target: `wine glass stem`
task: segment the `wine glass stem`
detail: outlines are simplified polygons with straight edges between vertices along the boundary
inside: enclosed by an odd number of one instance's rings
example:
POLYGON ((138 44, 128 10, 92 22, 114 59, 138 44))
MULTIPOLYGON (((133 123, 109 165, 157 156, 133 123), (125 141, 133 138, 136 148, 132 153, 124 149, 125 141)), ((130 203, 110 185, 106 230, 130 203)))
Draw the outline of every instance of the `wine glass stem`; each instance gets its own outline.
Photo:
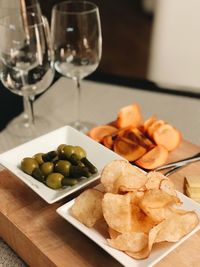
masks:
POLYGON ((35 117, 34 108, 34 104, 35 96, 34 95, 30 95, 29 97, 29 101, 31 108, 31 114, 32 120, 32 124, 35 125, 35 117))
POLYGON ((28 126, 33 126, 34 124, 34 117, 33 106, 33 102, 30 98, 30 97, 25 95, 24 98, 24 104, 25 114, 27 114, 28 118, 28 126))
MULTIPOLYGON (((34 96, 32 97, 33 96, 24 95, 23 97, 24 113, 28 115, 27 116, 28 127, 30 126, 34 126, 35 120, 34 115, 33 104, 34 96)), ((25 85, 26 87, 28 83, 27 80, 28 73, 25 71, 21 71, 21 76, 22 82, 25 88, 25 85)))
POLYGON ((80 108, 81 102, 81 88, 80 79, 78 78, 76 78, 77 93, 77 124, 80 124, 80 118, 81 106, 80 108))
MULTIPOLYGON (((27 109, 26 105, 27 103, 24 96, 23 97, 23 116, 25 120, 26 121, 27 121, 28 124, 28 114, 26 114, 27 109)), ((25 122, 25 123, 26 123, 27 122, 25 122)))

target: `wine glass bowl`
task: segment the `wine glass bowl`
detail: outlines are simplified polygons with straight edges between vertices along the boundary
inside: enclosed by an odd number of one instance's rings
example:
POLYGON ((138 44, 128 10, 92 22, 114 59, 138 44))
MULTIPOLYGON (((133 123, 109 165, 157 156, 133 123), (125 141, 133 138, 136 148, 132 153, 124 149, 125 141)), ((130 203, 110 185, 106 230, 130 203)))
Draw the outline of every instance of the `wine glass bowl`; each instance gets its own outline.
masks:
POLYGON ((81 80, 96 70, 100 62, 102 49, 102 43, 100 19, 98 7, 93 3, 85 1, 67 1, 54 5, 52 12, 52 18, 51 27, 52 39, 54 54, 54 65, 56 70, 65 77, 75 80, 77 87, 78 98, 77 99, 77 121, 71 124, 73 126, 77 129, 84 132, 88 130, 86 126, 80 120, 80 105, 81 91, 80 84, 81 80))
POLYGON ((1 73, 1 80, 4 86, 12 92, 19 95, 23 96, 24 100, 24 106, 29 119, 26 126, 27 130, 22 132, 21 124, 17 123, 13 125, 14 129, 14 134, 20 136, 24 135, 29 139, 37 134, 34 124, 34 116, 33 107, 31 104, 31 100, 36 95, 41 93, 48 88, 52 81, 54 76, 54 72, 52 66, 51 49, 49 45, 49 39, 46 35, 48 31, 46 28, 47 27, 46 22, 43 21, 41 16, 33 12, 29 13, 27 12, 25 15, 26 20, 19 14, 1 18, 0 23, 0 33, 3 37, 0 46, 0 56, 2 68, 1 73))
MULTIPOLYGON (((19 14, 19 16, 26 17, 26 12, 34 14, 38 15, 37 16, 37 21, 34 21, 40 23, 43 19, 41 10, 39 2, 36 0, 21 1, 17 0, 13 1, 1 0, 0 18, 2 18, 6 16, 9 16, 19 14)), ((23 100, 23 112, 16 118, 15 118, 11 121, 9 123, 6 128, 6 132, 13 135, 14 136, 21 137, 22 133, 25 137, 31 135, 27 132, 30 132, 29 125, 30 127, 29 118, 29 114, 27 114, 29 103, 26 102, 30 101, 23 95, 22 94, 23 100)), ((33 117, 35 117, 36 118, 35 123, 40 125, 46 121, 41 115, 37 115, 33 117)), ((34 95, 31 96, 31 101, 34 101, 34 95)), ((0 72, 1 70, 1 64, 0 66, 0 72)))

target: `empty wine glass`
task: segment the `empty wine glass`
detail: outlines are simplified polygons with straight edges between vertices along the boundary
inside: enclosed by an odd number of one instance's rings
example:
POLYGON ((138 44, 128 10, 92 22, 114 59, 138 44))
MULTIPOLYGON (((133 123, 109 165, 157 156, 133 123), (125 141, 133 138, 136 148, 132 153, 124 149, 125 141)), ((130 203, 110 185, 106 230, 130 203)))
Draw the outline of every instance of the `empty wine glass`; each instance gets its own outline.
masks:
MULTIPOLYGON (((42 15, 40 6, 37 0, 14 0, 10 1, 4 0, 0 0, 0 8, 1 6, 0 13, 0 18, 11 15, 15 15, 17 13, 21 13, 18 15, 25 16, 26 16, 26 12, 31 13, 31 12, 37 14, 38 19, 41 23, 42 17, 42 15)), ((11 121, 7 127, 7 131, 11 133, 13 133, 13 128, 15 128, 14 124, 18 123, 22 129, 29 127, 29 121, 28 114, 26 114, 27 108, 27 99, 24 95, 23 98, 23 112, 18 118, 11 121)), ((30 100, 31 101, 33 102, 35 98, 33 95, 30 100)))
POLYGON ((26 113, 28 116, 28 123, 26 128, 22 129, 20 123, 12 123, 12 134, 23 137, 27 140, 38 135, 37 128, 40 127, 38 120, 36 129, 35 126, 33 107, 31 104, 31 97, 41 93, 48 88, 52 81, 54 76, 54 72, 52 66, 52 55, 50 43, 50 37, 48 35, 47 21, 41 20, 41 16, 32 12, 30 13, 26 12, 26 21, 23 17, 21 12, 16 15, 7 16, 0 19, 0 34, 2 37, 0 44, 0 58, 2 66, 1 75, 1 80, 4 86, 12 92, 24 97, 26 113))
POLYGON ((51 26, 52 40, 54 52, 54 65, 56 70, 63 75, 76 81, 78 97, 77 100, 77 120, 73 123, 70 124, 78 130, 84 132, 88 130, 87 124, 80 121, 80 111, 81 87, 80 83, 82 79, 96 70, 100 61, 102 48, 101 26, 98 7, 93 3, 85 1, 67 1, 54 5, 52 12, 52 17, 51 26))

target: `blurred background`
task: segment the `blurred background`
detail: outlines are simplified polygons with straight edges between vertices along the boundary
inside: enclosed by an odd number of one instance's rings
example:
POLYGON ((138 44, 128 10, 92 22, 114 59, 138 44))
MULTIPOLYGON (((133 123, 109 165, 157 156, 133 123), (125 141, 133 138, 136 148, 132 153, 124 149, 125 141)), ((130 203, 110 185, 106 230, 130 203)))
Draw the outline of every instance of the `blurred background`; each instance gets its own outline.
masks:
MULTIPOLYGON (((199 0, 123 0, 108 1, 96 0, 90 0, 99 6, 102 27, 103 47, 102 59, 96 72, 87 78, 103 82, 121 84, 146 90, 151 90, 162 91, 166 93, 179 94, 197 98, 200 98, 200 18, 199 16, 200 4, 199 0)), ((6 90, 1 85, 0 96, 0 130, 3 129, 10 119, 14 116, 18 115, 22 110, 22 99, 6 90)), ((39 0, 43 14, 47 17, 50 23, 52 6, 62 0, 39 0)), ((59 78, 58 74, 55 79, 59 78)))
MULTIPOLYGON (((103 48, 102 59, 97 72, 108 74, 141 79, 145 79, 147 72, 147 65, 151 32, 152 24, 152 13, 143 8, 143 4, 142 0, 124 0, 123 2, 120 0, 111 1, 94 0, 90 1, 98 5, 100 12, 102 30, 103 48)), ((50 21, 52 6, 61 0, 39 0, 43 12, 50 21)))

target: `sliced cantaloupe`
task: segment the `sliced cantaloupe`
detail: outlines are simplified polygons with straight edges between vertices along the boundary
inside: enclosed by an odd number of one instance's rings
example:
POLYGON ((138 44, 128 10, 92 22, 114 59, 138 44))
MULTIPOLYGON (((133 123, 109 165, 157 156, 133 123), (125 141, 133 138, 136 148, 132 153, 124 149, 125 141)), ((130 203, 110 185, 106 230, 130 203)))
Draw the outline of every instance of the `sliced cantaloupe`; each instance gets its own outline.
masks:
POLYGON ((114 142, 113 149, 114 151, 131 162, 136 160, 146 153, 147 150, 143 147, 139 145, 139 144, 132 141, 123 137, 117 137, 114 142))
POLYGON ((181 133, 174 127, 172 125, 168 124, 164 124, 155 130, 152 135, 154 141, 157 145, 161 145, 167 149, 169 151, 171 151, 175 149, 180 143, 182 139, 181 133))
POLYGON ((137 128, 131 128, 124 132, 124 133, 123 137, 127 138, 133 141, 134 142, 135 142, 142 146, 148 150, 154 146, 152 142, 149 138, 147 138, 145 134, 137 128))
POLYGON ((88 136, 95 140, 95 141, 100 142, 101 142, 103 138, 107 135, 112 134, 118 130, 116 127, 109 125, 100 125, 98 126, 97 126, 93 128, 88 132, 88 136))
POLYGON ((114 141, 112 134, 110 135, 108 135, 104 136, 101 142, 103 145, 110 149, 113 149, 114 141))
POLYGON ((135 163, 136 165, 145 169, 154 169, 162 165, 167 161, 168 155, 168 150, 164 147, 159 145, 157 146, 156 146, 145 154, 142 157, 135 161, 135 163))
POLYGON ((116 121, 115 122, 115 126, 118 128, 122 128, 130 126, 134 127, 138 127, 142 122, 143 121, 142 116, 139 105, 137 104, 133 104, 124 107, 119 110, 116 121))
POLYGON ((146 120, 144 122, 142 126, 142 131, 147 132, 147 130, 156 120, 157 122, 157 117, 154 115, 150 117, 146 120))
POLYGON ((165 124, 165 121, 161 120, 157 120, 151 124, 147 130, 147 133, 150 138, 152 138, 154 131, 158 129, 160 127, 165 124))

